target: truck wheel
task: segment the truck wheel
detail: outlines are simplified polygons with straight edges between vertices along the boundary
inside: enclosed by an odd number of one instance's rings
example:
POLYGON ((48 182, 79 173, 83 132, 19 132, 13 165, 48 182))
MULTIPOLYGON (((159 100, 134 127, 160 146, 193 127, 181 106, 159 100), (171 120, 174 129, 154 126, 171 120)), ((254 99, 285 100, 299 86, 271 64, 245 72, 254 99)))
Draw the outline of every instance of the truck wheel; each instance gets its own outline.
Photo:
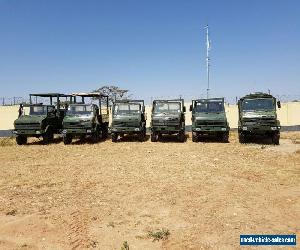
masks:
POLYGON ((196 133, 192 132, 192 141, 194 142, 198 142, 198 137, 196 133))
POLYGON ((118 134, 117 133, 113 133, 111 134, 112 142, 117 142, 118 136, 118 134))
POLYGON ((185 135, 184 131, 180 131, 178 135, 178 139, 180 142, 184 142, 185 140, 185 135))
POLYGON ((239 133, 239 142, 241 143, 245 143, 246 141, 245 135, 241 133, 239 133))
POLYGON ((99 133, 97 130, 96 132, 91 135, 91 138, 93 143, 97 143, 98 142, 100 138, 99 133))
POLYGON ((108 129, 107 125, 104 125, 102 128, 102 139, 107 139, 108 135, 108 129))
POLYGON ((158 140, 158 135, 154 132, 152 132, 150 138, 151 136, 151 142, 157 142, 158 140))
POLYGON ((279 133, 274 133, 272 136, 272 141, 274 144, 275 145, 279 145, 280 136, 279 133))
POLYGON ((72 136, 67 134, 67 136, 66 134, 63 138, 63 141, 65 145, 68 145, 72 143, 72 136))
POLYGON ((54 135, 51 129, 49 128, 45 134, 43 134, 43 143, 46 144, 47 144, 54 139, 54 135))
POLYGON ((27 137, 26 136, 18 135, 16 137, 16 142, 18 145, 22 145, 27 143, 27 137))
POLYGON ((230 133, 226 132, 222 134, 222 140, 224 143, 228 143, 229 141, 229 134, 230 133))

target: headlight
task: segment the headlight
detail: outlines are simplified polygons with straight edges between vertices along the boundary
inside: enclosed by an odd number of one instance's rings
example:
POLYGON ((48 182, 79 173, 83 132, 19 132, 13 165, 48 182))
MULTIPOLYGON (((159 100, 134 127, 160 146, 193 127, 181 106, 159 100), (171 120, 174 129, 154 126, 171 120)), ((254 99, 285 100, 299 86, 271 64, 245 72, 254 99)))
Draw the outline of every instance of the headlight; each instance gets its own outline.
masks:
POLYGON ((90 133, 93 132, 89 129, 85 131, 88 133, 90 133))
POLYGON ((221 128, 221 131, 226 131, 226 128, 221 128))
POLYGON ((36 131, 36 134, 41 134, 41 132, 40 131, 36 131))
POLYGON ((242 130, 247 130, 247 128, 248 127, 244 126, 243 125, 242 130))
POLYGON ((196 131, 201 131, 201 128, 195 128, 196 131))
POLYGON ((140 129, 139 128, 135 128, 135 131, 139 131, 140 129))
POLYGON ((277 130, 277 127, 271 127, 271 130, 277 130))

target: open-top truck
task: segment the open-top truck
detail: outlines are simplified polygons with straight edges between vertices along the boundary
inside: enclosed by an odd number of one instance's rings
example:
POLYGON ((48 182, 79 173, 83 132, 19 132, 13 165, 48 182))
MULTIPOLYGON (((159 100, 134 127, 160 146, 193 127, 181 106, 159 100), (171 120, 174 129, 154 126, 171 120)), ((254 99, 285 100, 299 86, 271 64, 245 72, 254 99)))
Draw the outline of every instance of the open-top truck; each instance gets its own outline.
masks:
POLYGON ((208 99, 202 99, 192 100, 192 103, 190 107, 190 111, 192 112, 192 141, 196 142, 200 140, 201 136, 215 136, 220 139, 224 142, 228 142, 230 128, 227 119, 225 111, 224 98, 210 98, 208 99))
POLYGON ((103 94, 93 92, 95 93, 76 93, 72 95, 74 99, 73 103, 69 105, 66 115, 63 120, 63 128, 62 133, 64 144, 70 144, 73 138, 77 138, 84 139, 88 136, 91 137, 93 142, 97 142, 101 139, 106 139, 108 135, 109 113, 108 96, 103 94), (87 103, 87 99, 89 99, 91 103, 87 103), (82 99, 79 101, 76 99, 78 98, 82 99))
POLYGON ((151 141, 154 142, 158 141, 162 136, 162 135, 166 134, 170 135, 177 134, 178 139, 181 143, 185 141, 185 115, 186 109, 184 105, 184 99, 176 99, 174 100, 154 100, 152 105, 151 128, 151 141))
POLYGON ((125 135, 138 135, 139 141, 144 141, 146 138, 146 121, 147 117, 146 116, 145 109, 144 100, 117 100, 113 103, 112 110, 112 115, 111 134, 112 142, 117 142, 119 136, 122 137, 125 135))
POLYGON ((27 137, 35 137, 37 138, 42 137, 44 143, 48 143, 50 141, 54 138, 54 134, 59 134, 62 127, 62 121, 64 117, 66 112, 65 107, 60 104, 60 98, 70 98, 71 102, 71 96, 63 94, 55 93, 47 93, 43 94, 30 94, 30 101, 29 105, 24 105, 25 108, 29 108, 29 114, 24 114, 14 121, 14 128, 13 132, 16 137, 16 141, 18 145, 27 144, 27 137), (38 98, 49 98, 47 104, 37 102, 38 98), (34 104, 33 99, 37 101, 34 104), (54 100, 56 100, 56 104, 54 104, 54 100))
POLYGON ((243 97, 238 101, 239 118, 238 125, 239 142, 244 143, 252 137, 257 136, 261 136, 270 137, 275 145, 279 145, 280 135, 280 128, 281 130, 280 122, 277 117, 276 107, 281 108, 280 101, 276 101, 276 98, 269 94, 258 92, 256 93, 250 94, 243 97))

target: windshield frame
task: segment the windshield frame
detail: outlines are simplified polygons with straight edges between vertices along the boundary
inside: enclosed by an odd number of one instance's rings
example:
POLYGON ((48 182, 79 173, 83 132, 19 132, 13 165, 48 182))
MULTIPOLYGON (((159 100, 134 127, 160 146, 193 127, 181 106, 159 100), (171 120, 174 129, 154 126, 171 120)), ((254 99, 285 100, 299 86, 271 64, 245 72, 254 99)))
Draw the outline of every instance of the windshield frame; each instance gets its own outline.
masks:
POLYGON ((142 105, 140 103, 128 102, 118 102, 113 104, 112 112, 113 116, 122 115, 136 115, 141 113, 142 109, 142 105), (121 113, 119 109, 116 110, 116 107, 119 107, 120 105, 125 106, 127 105, 128 106, 128 110, 122 110, 121 113), (138 110, 136 109, 131 110, 130 107, 132 106, 138 106, 138 110))
POLYGON ((48 107, 54 107, 55 110, 55 107, 54 106, 44 105, 30 105, 29 108, 29 115, 34 116, 46 116, 48 112, 48 107), (32 110, 35 108, 42 108, 43 110, 43 112, 35 112, 37 111, 32 112, 32 110))
POLYGON ((193 109, 193 113, 221 113, 225 112, 225 108, 224 101, 214 100, 212 101, 203 100, 199 101, 195 101, 193 109), (214 103, 221 104, 217 106, 222 108, 218 110, 213 110, 209 107, 210 105, 208 104, 216 104, 214 103), (206 105, 206 109, 202 110, 198 110, 197 108, 198 104, 202 104, 206 105))
POLYGON ((68 107, 66 114, 67 115, 71 116, 82 115, 92 115, 93 113, 93 105, 89 104, 70 104, 68 107), (85 107, 85 109, 86 110, 82 111, 71 110, 72 107, 80 107, 78 106, 83 107, 85 107), (91 108, 87 111, 87 107, 91 108))
POLYGON ((172 101, 174 102, 166 101, 167 102, 162 101, 158 101, 160 102, 155 102, 152 109, 152 112, 157 114, 158 113, 180 113, 181 111, 181 107, 182 109, 181 104, 182 106, 181 102, 172 101), (157 110, 156 108, 158 104, 161 104, 168 105, 168 110, 157 110), (173 105, 175 104, 178 105, 178 109, 170 109, 170 104, 173 105))
POLYGON ((241 109, 243 112, 260 111, 272 111, 276 110, 276 106, 274 98, 245 98, 247 99, 243 99, 241 103, 241 109), (264 108, 258 108, 257 104, 256 107, 245 109, 245 105, 244 107, 245 101, 257 102, 262 100, 266 101, 271 101, 272 103, 272 107, 264 108))

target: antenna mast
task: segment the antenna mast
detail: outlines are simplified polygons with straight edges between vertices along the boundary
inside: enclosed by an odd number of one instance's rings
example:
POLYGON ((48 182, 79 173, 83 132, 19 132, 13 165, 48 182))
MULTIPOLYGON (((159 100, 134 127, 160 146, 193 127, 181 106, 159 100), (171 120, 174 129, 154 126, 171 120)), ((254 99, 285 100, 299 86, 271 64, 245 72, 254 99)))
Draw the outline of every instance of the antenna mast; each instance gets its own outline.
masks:
POLYGON ((206 32, 206 58, 207 74, 207 98, 209 98, 210 84, 210 58, 209 54, 210 48, 209 31, 209 29, 208 25, 205 26, 206 32))

